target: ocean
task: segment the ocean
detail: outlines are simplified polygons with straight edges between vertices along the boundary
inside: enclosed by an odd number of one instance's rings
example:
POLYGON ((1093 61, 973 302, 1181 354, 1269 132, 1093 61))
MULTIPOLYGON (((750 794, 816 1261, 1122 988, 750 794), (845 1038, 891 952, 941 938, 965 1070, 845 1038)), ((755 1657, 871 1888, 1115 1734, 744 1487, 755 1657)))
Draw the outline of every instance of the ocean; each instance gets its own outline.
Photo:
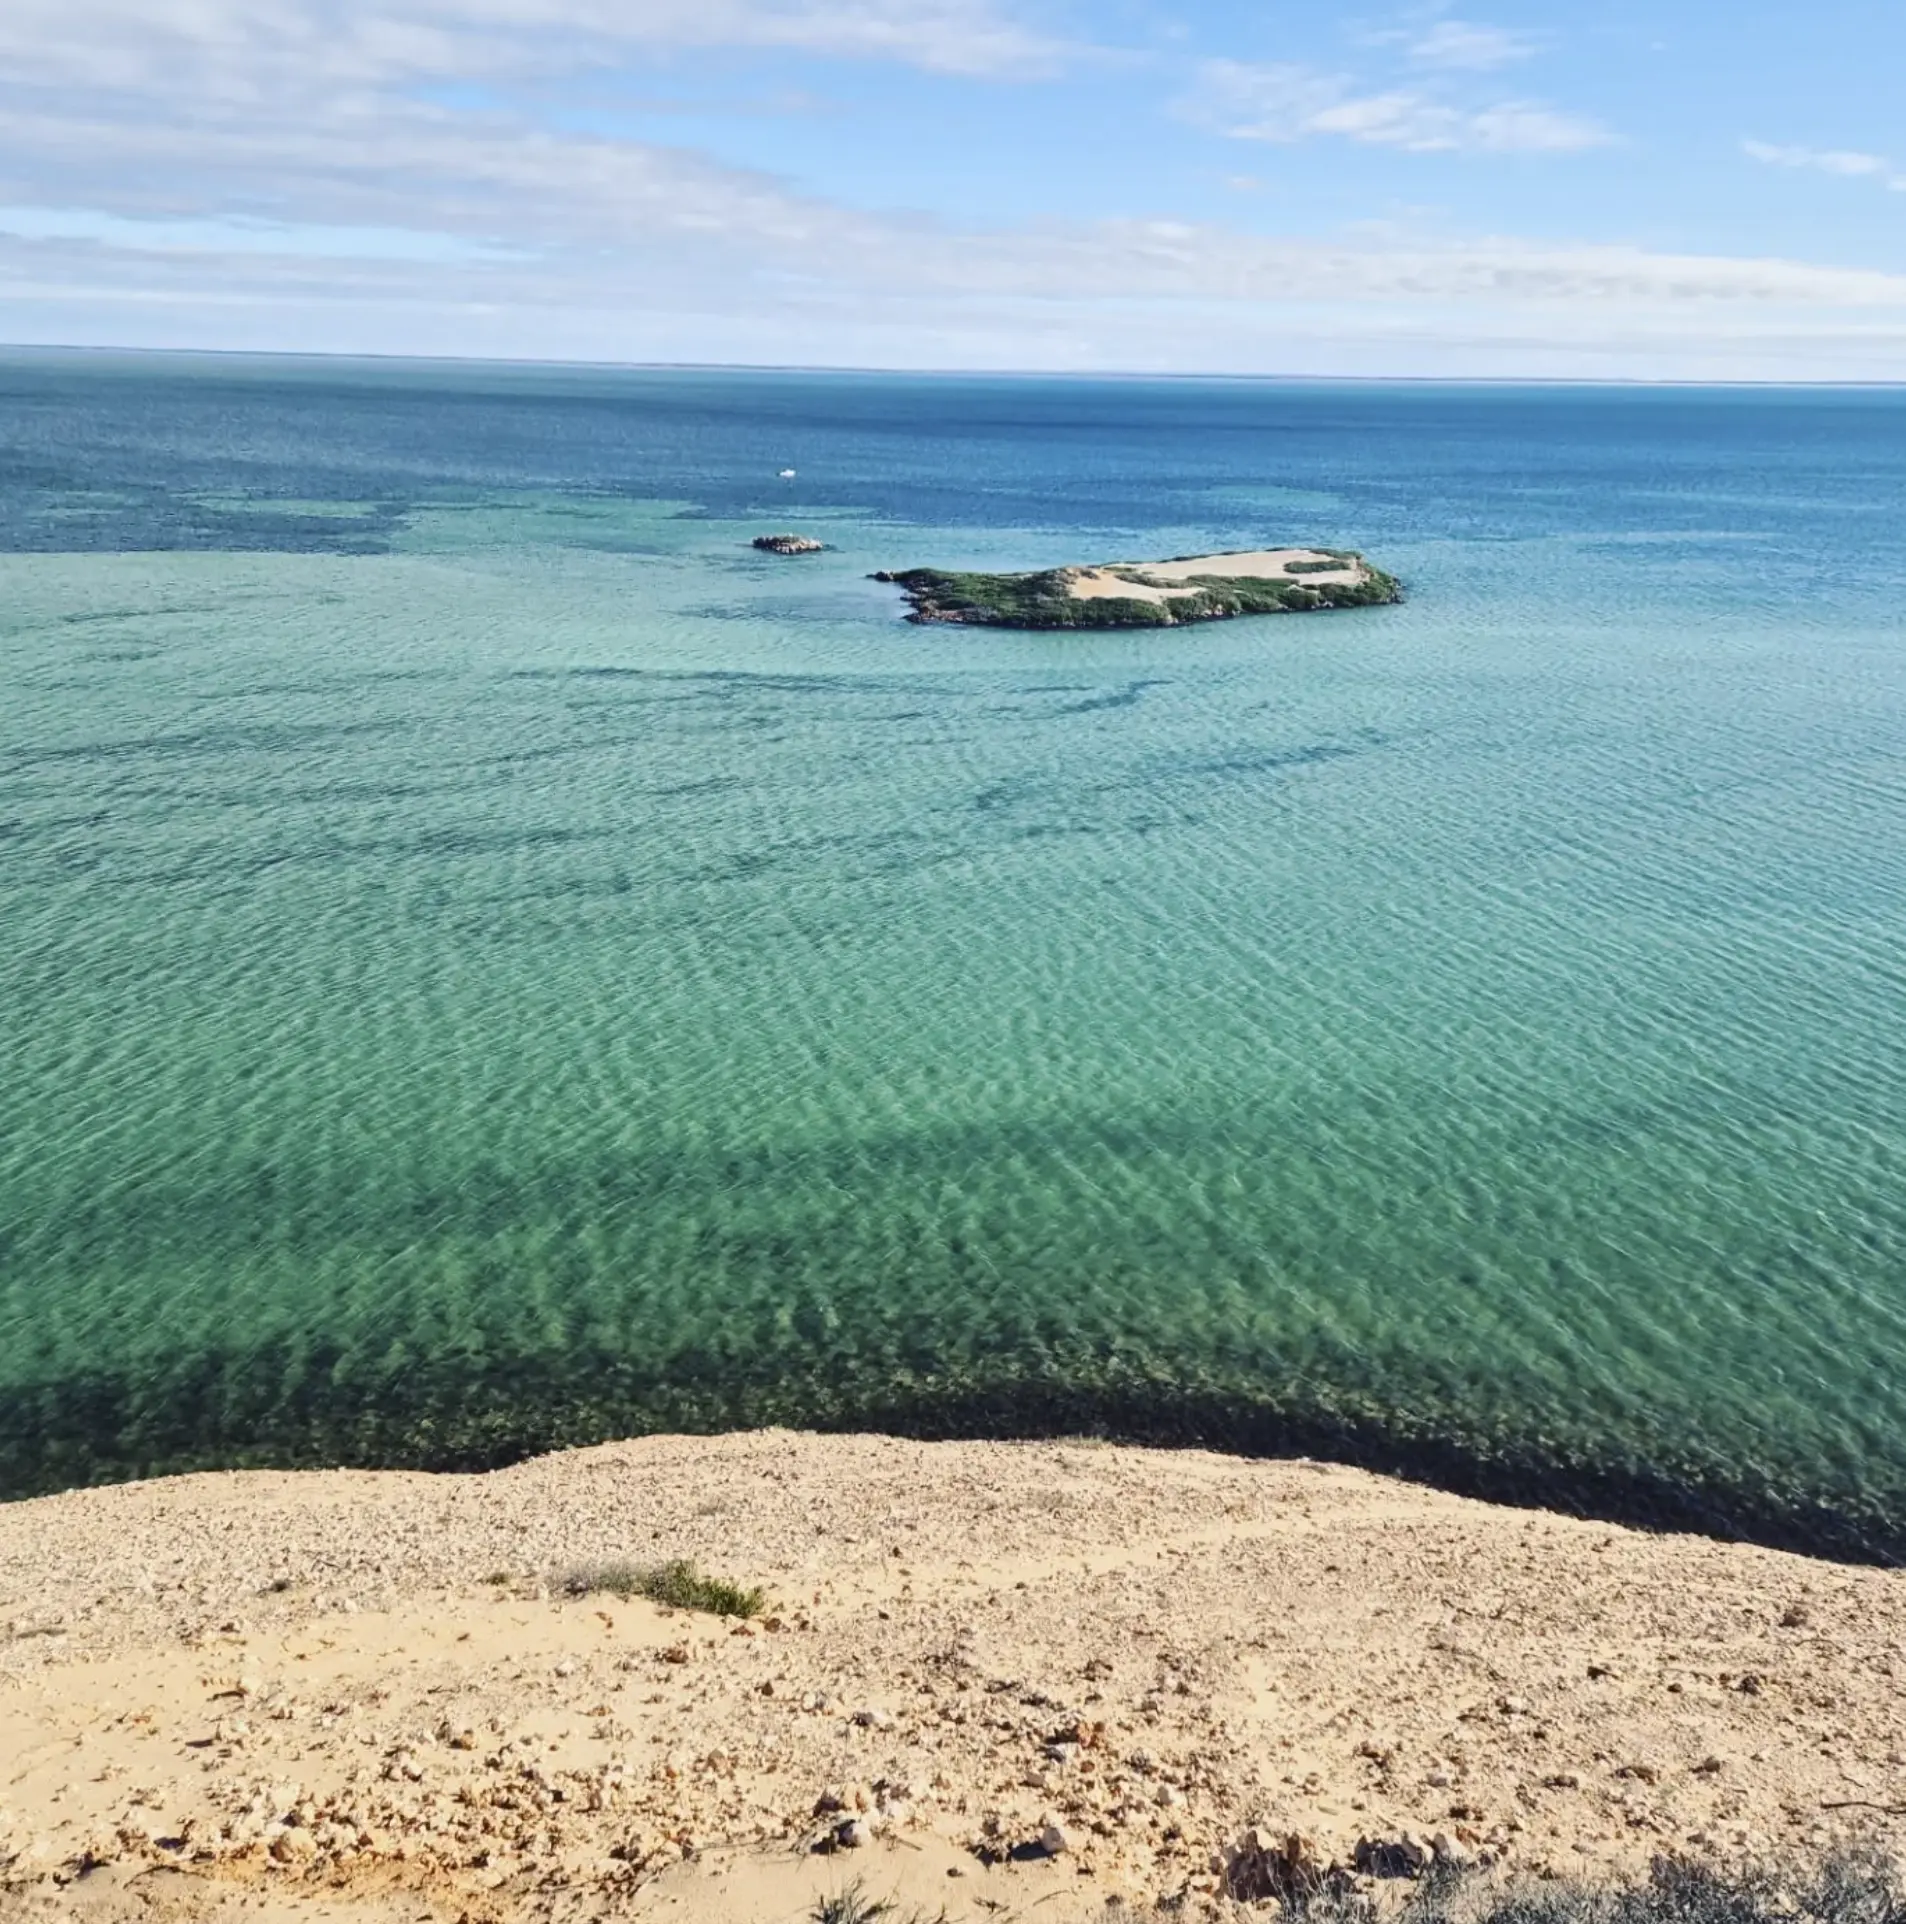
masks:
POLYGON ((598 370, 12 352, 0 375, 0 1495, 190 1467, 331 1463, 470 1467, 626 1433, 780 1423, 940 1434, 1084 1433, 1337 1457, 1492 1496, 1890 1561, 1906 1542, 1906 391, 1621 389, 598 370), (1404 606, 1132 632, 1041 634, 907 625, 881 567, 1021 567, 1274 544, 1357 547, 1405 581, 1404 606), (758 555, 749 538, 785 528, 825 539, 821 556, 758 555))

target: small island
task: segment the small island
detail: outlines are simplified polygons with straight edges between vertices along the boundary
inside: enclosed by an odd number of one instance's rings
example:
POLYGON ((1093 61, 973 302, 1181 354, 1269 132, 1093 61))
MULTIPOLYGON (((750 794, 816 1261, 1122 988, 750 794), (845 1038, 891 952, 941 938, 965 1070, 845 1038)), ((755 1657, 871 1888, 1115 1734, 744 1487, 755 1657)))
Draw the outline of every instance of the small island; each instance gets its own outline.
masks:
POLYGON ((757 550, 783 555, 796 555, 822 552, 826 545, 818 539, 790 532, 754 536, 751 545, 757 550))
POLYGON ((1298 612, 1393 603, 1403 599, 1400 582, 1353 551, 1289 548, 1205 554, 1152 562, 1120 562, 1018 573, 952 572, 926 568, 877 573, 870 578, 902 587, 912 605, 907 618, 915 623, 945 623, 1030 629, 1155 627, 1255 614, 1298 612))

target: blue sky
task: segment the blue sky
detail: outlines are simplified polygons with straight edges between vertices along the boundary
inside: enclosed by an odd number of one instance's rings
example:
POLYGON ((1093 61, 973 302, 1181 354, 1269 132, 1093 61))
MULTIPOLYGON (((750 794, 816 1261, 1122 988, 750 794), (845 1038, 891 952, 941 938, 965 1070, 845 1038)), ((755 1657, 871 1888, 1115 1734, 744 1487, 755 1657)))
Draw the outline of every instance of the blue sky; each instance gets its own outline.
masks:
POLYGON ((0 337, 16 341, 633 360, 1284 373, 1706 379, 1906 379, 1906 6, 1830 0, 1803 11, 1756 0, 1368 7, 1199 0, 469 0, 10 0, 0 17, 0 337))

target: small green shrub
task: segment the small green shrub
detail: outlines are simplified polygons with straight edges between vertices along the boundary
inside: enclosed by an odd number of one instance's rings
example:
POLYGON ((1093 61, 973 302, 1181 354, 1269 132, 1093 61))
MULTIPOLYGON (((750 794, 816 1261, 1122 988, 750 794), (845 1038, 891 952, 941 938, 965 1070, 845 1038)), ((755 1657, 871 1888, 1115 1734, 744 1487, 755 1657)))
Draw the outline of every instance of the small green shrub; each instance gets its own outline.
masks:
POLYGON ((674 1559, 654 1566, 617 1562, 571 1570, 561 1581, 564 1592, 572 1597, 605 1592, 626 1599, 638 1596, 663 1606, 698 1611, 725 1617, 746 1618, 758 1615, 767 1602, 765 1589, 745 1587, 700 1573, 687 1559, 674 1559))

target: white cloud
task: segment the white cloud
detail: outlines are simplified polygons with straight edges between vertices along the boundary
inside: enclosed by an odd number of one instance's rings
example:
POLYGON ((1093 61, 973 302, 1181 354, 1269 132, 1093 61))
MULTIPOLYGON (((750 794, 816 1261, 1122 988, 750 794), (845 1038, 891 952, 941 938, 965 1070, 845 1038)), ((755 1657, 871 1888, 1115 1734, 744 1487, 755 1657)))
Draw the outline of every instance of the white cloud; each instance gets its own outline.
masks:
POLYGON ((222 102, 256 99, 266 87, 388 84, 423 79, 516 79, 614 65, 641 50, 726 46, 894 61, 951 73, 1004 75, 1049 68, 1067 49, 982 0, 10 0, 0 12, 0 70, 9 82, 119 91, 142 91, 188 79, 222 102))
POLYGON ((66 241, 0 242, 0 331, 15 340, 587 359, 1235 372, 1424 374, 1553 377, 1901 379, 1906 376, 1906 278, 1780 260, 1656 255, 1639 249, 1542 246, 1502 237, 1429 245, 1402 235, 1330 244, 1168 223, 1120 223, 1043 231, 936 233, 925 248, 917 231, 849 224, 839 242, 777 254, 764 242, 590 261, 574 254, 453 269, 391 259, 356 264, 253 255, 221 262, 174 253, 128 254, 66 241))
MULTIPOLYGON (((1328 241, 1163 221, 968 227, 847 207, 681 147, 559 130, 475 101, 510 82, 631 62, 642 48, 719 44, 850 53, 954 71, 1017 74, 1064 51, 996 0, 142 0, 5 0, 0 6, 0 338, 525 356, 1342 371, 1906 373, 1906 278, 1779 260, 1667 255, 1484 238, 1435 243, 1410 230, 1328 241)), ((1566 152, 1609 139, 1605 130, 1531 101, 1455 102, 1438 82, 1368 89, 1310 70, 1218 64, 1205 72, 1195 111, 1239 138, 1278 141, 1332 137, 1415 151, 1566 152)))
MULTIPOLYGON (((1649 312, 1704 328, 1719 309, 1906 313, 1906 275, 1765 257, 1669 254, 1636 247, 1551 244, 1491 236, 1430 240, 1403 230, 1338 239, 1256 234, 1213 224, 1130 220, 966 229, 863 214, 818 203, 705 196, 686 209, 660 190, 610 216, 600 205, 537 253, 503 248, 432 246, 418 228, 134 220, 64 211, 0 207, 0 235, 15 235, 71 266, 104 267, 124 252, 182 257, 173 272, 191 272, 186 256, 326 287, 334 260, 353 258, 365 285, 441 289, 439 266, 455 267, 468 297, 561 305, 588 296, 696 297, 710 289, 802 290, 801 299, 908 298, 937 304, 958 296, 1066 303, 1141 300, 1161 308, 1200 303, 1272 304, 1287 307, 1401 304, 1420 317, 1429 305, 1649 312), (614 232, 629 246, 609 251, 591 240, 614 232), (680 272, 659 280, 652 268, 664 257, 680 272), (281 257, 282 267, 258 267, 257 256, 281 257)), ((603 193, 616 200, 631 174, 603 176, 603 193)), ((516 185, 535 188, 534 170, 524 170, 516 185)), ((573 179, 565 156, 556 172, 573 179)))
POLYGON ((1254 65, 1230 60, 1206 62, 1197 89, 1180 103, 1182 113, 1233 138, 1285 143, 1329 135, 1416 152, 1572 152, 1611 143, 1613 135, 1597 122, 1529 101, 1506 101, 1479 108, 1455 105, 1424 90, 1406 87, 1363 93, 1343 78, 1297 64, 1254 65))
POLYGON ((278 227, 377 228, 460 236, 473 242, 542 252, 632 245, 673 237, 771 238, 793 248, 852 224, 852 216, 789 190, 769 176, 723 166, 690 152, 642 143, 553 133, 498 115, 463 114, 409 100, 345 97, 308 104, 297 114, 202 113, 191 118, 120 121, 109 115, 0 113, 0 152, 35 164, 14 174, 0 162, 0 194, 16 205, 27 204, 31 179, 59 179, 61 204, 146 220, 264 220, 278 227))
POLYGON ((1815 170, 1846 177, 1878 176, 1890 172, 1889 164, 1882 156, 1843 150, 1822 150, 1790 145, 1784 146, 1750 140, 1743 142, 1744 152, 1766 163, 1792 168, 1815 170))
POLYGON ((1422 66, 1454 70, 1491 71, 1529 58, 1535 52, 1535 43, 1529 35, 1482 23, 1445 18, 1422 30, 1385 36, 1402 44, 1413 61, 1422 66))
POLYGON ((354 227, 228 219, 131 219, 101 210, 0 205, 0 233, 21 239, 80 242, 140 252, 210 255, 275 255, 293 258, 363 261, 387 260, 457 265, 528 258, 524 252, 412 228, 369 226, 354 227))
POLYGON ((43 222, 64 209, 91 226, 66 238, 139 251, 374 253, 393 249, 436 258, 488 247, 519 253, 766 234, 785 247, 852 224, 849 215, 812 203, 771 176, 659 144, 555 132, 507 109, 470 104, 519 85, 627 68, 668 48, 723 46, 849 55, 964 73, 1025 74, 1066 51, 1004 11, 1015 0, 5 0, 0 6, 0 201, 43 222), (112 231, 114 218, 146 224, 112 231))
POLYGON ((1744 153, 1763 163, 1793 169, 1821 172, 1836 177, 1879 180, 1892 191, 1906 192, 1906 177, 1885 157, 1860 151, 1833 149, 1818 149, 1797 145, 1778 145, 1747 139, 1742 144, 1744 153))
POLYGON ((1906 275, 1764 258, 1666 254, 1633 247, 1548 245, 1509 238, 1475 238, 1434 243, 1397 233, 1337 242, 1246 235, 1212 226, 1165 222, 1115 222, 1033 233, 937 237, 928 271, 964 285, 1023 293, 1056 285, 1081 293, 1119 297, 1171 287, 1188 297, 1301 303, 1486 301, 1559 306, 1650 307, 1689 315, 1718 306, 1813 307, 1895 310, 1906 319, 1906 275))
POLYGON ((37 237, 146 253, 464 256, 472 249, 528 254, 760 244, 776 255, 859 231, 859 217, 804 196, 773 176, 661 144, 559 131, 503 107, 476 104, 521 84, 627 67, 664 49, 711 45, 852 55, 969 73, 1021 74, 1064 52, 1007 10, 1041 0, 5 0, 0 6, 0 204, 41 225, 37 237))

